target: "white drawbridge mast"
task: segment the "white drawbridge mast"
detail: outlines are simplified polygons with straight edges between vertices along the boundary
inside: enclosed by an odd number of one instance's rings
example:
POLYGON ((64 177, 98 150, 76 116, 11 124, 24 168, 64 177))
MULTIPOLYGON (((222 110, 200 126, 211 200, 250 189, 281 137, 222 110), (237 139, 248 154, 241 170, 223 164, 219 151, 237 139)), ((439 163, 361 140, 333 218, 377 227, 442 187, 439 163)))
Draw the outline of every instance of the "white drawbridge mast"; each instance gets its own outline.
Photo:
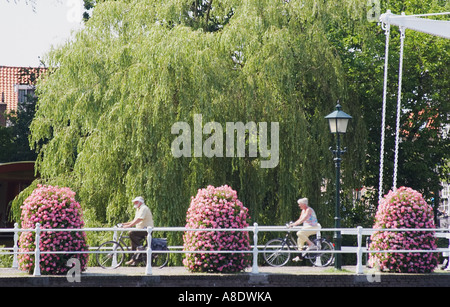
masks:
POLYGON ((388 9, 387 13, 380 15, 380 21, 385 24, 389 24, 410 29, 417 31, 426 33, 450 39, 450 21, 442 20, 433 20, 429 19, 419 18, 418 17, 434 16, 445 15, 450 15, 450 12, 428 14, 414 15, 398 15, 392 14, 388 9))
POLYGON ((415 15, 406 15, 403 13, 399 15, 392 14, 390 10, 386 10, 388 11, 380 16, 380 20, 386 36, 385 57, 384 83, 383 92, 382 124, 381 131, 380 166, 379 189, 379 201, 382 197, 383 193, 383 188, 384 150, 385 128, 386 101, 387 89, 388 56, 389 46, 390 25, 395 25, 399 27, 401 35, 400 40, 399 78, 398 83, 397 108, 397 119, 395 147, 394 169, 393 182, 393 189, 396 190, 397 180, 398 156, 399 135, 400 129, 401 95, 403 60, 403 50, 405 34, 405 29, 411 29, 417 31, 450 39, 450 21, 442 20, 435 20, 420 18, 421 17, 444 15, 450 15, 450 12, 415 15))

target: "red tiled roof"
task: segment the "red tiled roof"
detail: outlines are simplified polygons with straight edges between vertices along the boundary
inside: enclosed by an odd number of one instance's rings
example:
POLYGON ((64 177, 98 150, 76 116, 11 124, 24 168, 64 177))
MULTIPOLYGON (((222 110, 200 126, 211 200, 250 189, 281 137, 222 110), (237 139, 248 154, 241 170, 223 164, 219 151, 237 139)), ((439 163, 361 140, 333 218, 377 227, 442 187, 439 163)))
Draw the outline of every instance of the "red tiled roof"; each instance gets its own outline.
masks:
POLYGON ((47 69, 43 68, 16 67, 4 66, 0 66, 0 103, 5 103, 7 112, 17 109, 18 97, 18 93, 14 90, 14 86, 20 84, 33 85, 35 77, 39 75, 47 69), (26 71, 30 72, 29 74, 25 73, 26 71))
MULTIPOLYGON (((430 130, 434 130, 439 128, 435 125, 435 120, 439 115, 437 111, 433 114, 431 114, 427 113, 425 109, 424 109, 416 113, 411 112, 408 117, 408 121, 405 124, 409 129, 413 127, 417 123, 421 124, 419 130, 425 129, 430 130)), ((406 129, 403 129, 402 131, 405 137, 409 137, 410 133, 410 131, 406 129)), ((416 139, 421 136, 418 132, 414 134, 414 138, 416 139)))

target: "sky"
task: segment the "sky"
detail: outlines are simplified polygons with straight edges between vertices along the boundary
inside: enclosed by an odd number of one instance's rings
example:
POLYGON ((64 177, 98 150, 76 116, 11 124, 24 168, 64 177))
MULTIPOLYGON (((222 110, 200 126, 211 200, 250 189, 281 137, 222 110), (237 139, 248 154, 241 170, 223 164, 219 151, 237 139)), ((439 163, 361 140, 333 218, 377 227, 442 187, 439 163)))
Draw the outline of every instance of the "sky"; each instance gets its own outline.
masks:
POLYGON ((82 25, 83 1, 79 0, 0 0, 0 66, 11 66, 38 67, 40 63, 39 57, 43 57, 53 46, 57 46, 66 42, 71 36, 72 31, 80 29, 82 25))

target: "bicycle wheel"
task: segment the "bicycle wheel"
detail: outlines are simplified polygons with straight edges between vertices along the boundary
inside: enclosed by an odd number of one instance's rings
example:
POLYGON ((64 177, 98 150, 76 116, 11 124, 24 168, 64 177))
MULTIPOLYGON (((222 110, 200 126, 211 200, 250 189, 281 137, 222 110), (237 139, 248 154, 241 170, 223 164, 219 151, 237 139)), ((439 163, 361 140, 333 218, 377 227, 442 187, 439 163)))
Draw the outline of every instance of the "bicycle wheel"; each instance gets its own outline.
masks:
POLYGON ((329 266, 329 265, 333 263, 334 259, 334 254, 330 252, 334 249, 332 244, 325 239, 323 238, 321 239, 317 239, 313 240, 313 242, 318 248, 318 250, 322 251, 319 253, 312 253, 308 254, 309 256, 307 257, 314 266, 323 267, 329 266))
POLYGON ((263 253, 265 261, 271 266, 275 267, 279 267, 285 265, 289 261, 291 257, 290 250, 289 246, 284 239, 277 238, 279 239, 273 239, 268 241, 264 248, 264 252, 263 253))
POLYGON ((152 267, 155 267, 162 268, 167 265, 169 258, 169 253, 163 251, 167 251, 170 250, 166 247, 165 246, 162 250, 158 250, 157 249, 158 253, 153 253, 152 256, 152 267))
POLYGON ((123 248, 118 242, 112 241, 107 241, 99 246, 98 251, 100 251, 103 253, 97 253, 96 256, 98 265, 105 269, 114 269, 121 265, 123 261, 124 257, 123 248))

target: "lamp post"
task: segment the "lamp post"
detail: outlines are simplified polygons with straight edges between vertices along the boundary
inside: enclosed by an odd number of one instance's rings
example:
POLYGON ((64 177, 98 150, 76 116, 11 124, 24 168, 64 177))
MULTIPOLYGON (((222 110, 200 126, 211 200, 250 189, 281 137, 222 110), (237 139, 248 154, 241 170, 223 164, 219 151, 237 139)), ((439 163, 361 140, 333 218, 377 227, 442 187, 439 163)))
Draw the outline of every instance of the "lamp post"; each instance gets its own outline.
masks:
MULTIPOLYGON (((332 134, 336 134, 336 150, 332 150, 335 157, 334 159, 336 168, 336 193, 335 216, 335 228, 337 229, 340 228, 340 176, 341 156, 347 149, 340 149, 340 134, 345 134, 348 126, 348 122, 352 117, 341 110, 342 108, 338 101, 336 106, 336 110, 325 117, 325 119, 328 119, 329 123, 330 130, 332 134)), ((336 230, 334 236, 335 250, 340 251, 341 249, 341 231, 336 230)), ((341 254, 337 252, 335 259, 335 268, 341 270, 341 254)))

